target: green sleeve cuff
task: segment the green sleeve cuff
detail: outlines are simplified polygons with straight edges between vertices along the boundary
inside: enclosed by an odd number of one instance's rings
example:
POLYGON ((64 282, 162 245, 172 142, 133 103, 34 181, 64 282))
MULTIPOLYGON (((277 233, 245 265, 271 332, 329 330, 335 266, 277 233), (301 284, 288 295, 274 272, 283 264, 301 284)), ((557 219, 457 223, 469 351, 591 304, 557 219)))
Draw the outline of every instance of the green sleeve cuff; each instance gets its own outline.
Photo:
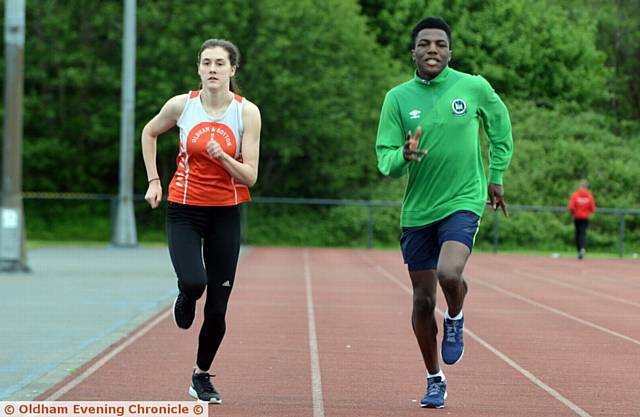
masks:
POLYGON ((502 185, 503 183, 503 177, 504 171, 497 170, 493 169, 489 169, 489 177, 488 182, 489 184, 493 184, 502 185))
POLYGON ((404 151, 403 147, 399 147, 395 153, 394 158, 395 158, 394 165, 400 168, 400 170, 404 171, 408 165, 410 161, 407 161, 404 157, 404 151))
POLYGON ((403 148, 401 147, 393 150, 390 149, 386 150, 382 157, 380 158, 379 162, 378 167, 381 173, 386 176, 399 177, 406 173, 409 161, 405 161, 403 154, 403 148))
POLYGON ((407 172, 410 161, 407 161, 404 157, 403 147, 398 148, 392 156, 393 160, 393 168, 390 175, 394 177, 398 177, 403 176, 407 172))

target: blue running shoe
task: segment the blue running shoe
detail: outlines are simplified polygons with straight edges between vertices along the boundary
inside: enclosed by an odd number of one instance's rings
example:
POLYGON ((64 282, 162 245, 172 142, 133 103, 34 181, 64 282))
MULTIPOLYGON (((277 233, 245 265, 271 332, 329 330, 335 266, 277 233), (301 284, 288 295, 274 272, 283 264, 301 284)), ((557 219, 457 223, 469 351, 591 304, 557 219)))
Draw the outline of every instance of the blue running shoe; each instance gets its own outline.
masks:
POLYGON ((436 376, 427 378, 427 390, 423 398, 420 403, 421 408, 444 408, 444 401, 447 396, 446 384, 446 380, 442 380, 441 376, 436 376))
POLYGON ((443 360, 446 364, 451 365, 458 363, 462 358, 464 351, 463 331, 464 329, 464 316, 458 320, 444 319, 444 335, 441 347, 441 355, 443 360))

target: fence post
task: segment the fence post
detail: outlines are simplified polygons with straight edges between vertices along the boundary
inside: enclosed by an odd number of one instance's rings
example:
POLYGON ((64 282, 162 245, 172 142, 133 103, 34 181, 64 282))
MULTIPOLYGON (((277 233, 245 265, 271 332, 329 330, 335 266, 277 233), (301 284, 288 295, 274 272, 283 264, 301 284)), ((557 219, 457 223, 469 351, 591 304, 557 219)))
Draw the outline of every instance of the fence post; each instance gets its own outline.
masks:
POLYGON ((494 209, 493 214, 493 254, 497 254, 498 250, 499 232, 499 220, 498 211, 494 209))
POLYGON ((367 231, 367 247, 368 249, 372 249, 373 245, 373 208, 372 206, 369 202, 367 205, 368 218, 367 231))
POLYGON ((619 257, 622 258, 624 257, 624 240, 625 224, 624 213, 620 213, 620 218, 619 239, 619 257))

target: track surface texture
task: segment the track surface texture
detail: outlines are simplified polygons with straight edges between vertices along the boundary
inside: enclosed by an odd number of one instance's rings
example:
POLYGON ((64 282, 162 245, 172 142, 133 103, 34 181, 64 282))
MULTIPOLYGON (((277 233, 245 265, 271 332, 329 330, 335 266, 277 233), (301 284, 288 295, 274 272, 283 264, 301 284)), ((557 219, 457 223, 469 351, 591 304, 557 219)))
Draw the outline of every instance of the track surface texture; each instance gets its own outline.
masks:
MULTIPOLYGON (((552 259, 543 257, 473 254, 464 273, 470 287, 465 306, 465 356, 456 366, 442 366, 448 381, 448 397, 443 410, 421 409, 418 403, 425 391, 425 371, 410 324, 412 294, 409 278, 398 251, 285 248, 251 248, 241 259, 229 309, 226 336, 213 366, 214 382, 223 397, 223 405, 210 405, 211 416, 238 417, 402 417, 433 415, 460 417, 640 417, 640 267, 637 261, 552 259)), ((195 325, 188 331, 176 329, 168 309, 155 316, 38 398, 44 400, 186 400, 202 312, 201 299, 195 325)), ((446 306, 438 289, 438 315, 446 306)))

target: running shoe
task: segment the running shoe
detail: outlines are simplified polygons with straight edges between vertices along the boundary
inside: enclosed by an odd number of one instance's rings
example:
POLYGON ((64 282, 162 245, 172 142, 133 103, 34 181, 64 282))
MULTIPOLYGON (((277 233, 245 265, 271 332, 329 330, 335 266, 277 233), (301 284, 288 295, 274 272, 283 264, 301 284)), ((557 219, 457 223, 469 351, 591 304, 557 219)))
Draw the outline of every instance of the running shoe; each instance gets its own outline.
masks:
POLYGON ((447 387, 446 380, 443 380, 441 376, 436 376, 427 378, 427 390, 423 398, 420 403, 421 408, 444 408, 444 401, 447 396, 447 387))
POLYGON ((188 301, 180 291, 173 304, 173 317, 176 324, 179 328, 183 329, 187 329, 191 326, 193 322, 195 317, 196 307, 196 303, 188 301))
POLYGON ((451 365, 458 363, 461 359, 464 353, 464 342, 463 338, 464 328, 464 316, 458 320, 454 320, 445 318, 443 327, 444 329, 444 334, 441 349, 441 355, 443 360, 446 364, 451 365))
POLYGON ((198 401, 219 404, 223 402, 220 395, 214 387, 211 381, 212 376, 208 373, 196 373, 194 372, 192 376, 192 382, 189 388, 189 394, 198 401))

